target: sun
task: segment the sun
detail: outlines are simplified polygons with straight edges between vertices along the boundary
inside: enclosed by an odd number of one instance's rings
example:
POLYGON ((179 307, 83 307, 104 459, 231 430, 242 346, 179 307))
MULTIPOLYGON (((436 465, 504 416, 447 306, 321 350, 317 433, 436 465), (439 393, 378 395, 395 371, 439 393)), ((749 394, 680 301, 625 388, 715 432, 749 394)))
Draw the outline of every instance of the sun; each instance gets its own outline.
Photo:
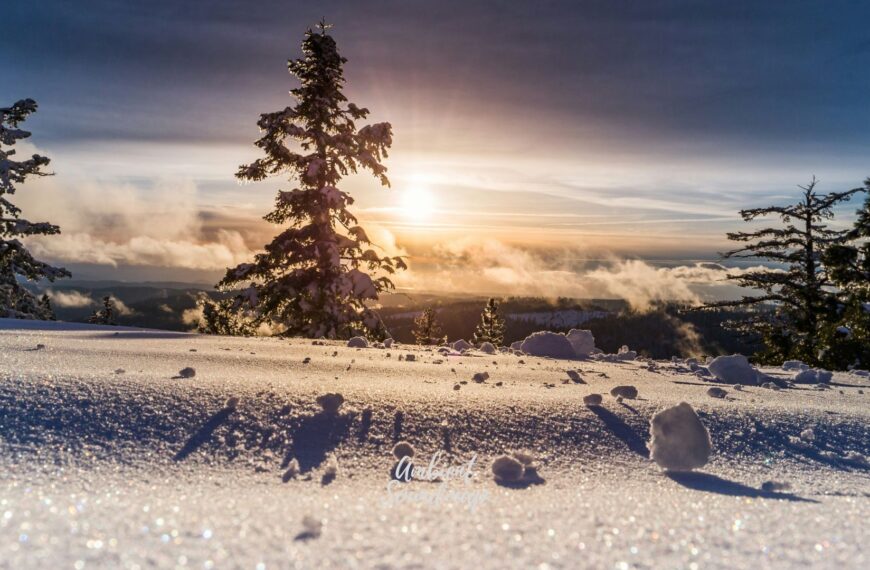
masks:
POLYGON ((401 209, 403 216, 414 223, 421 223, 431 218, 434 211, 435 203, 434 197, 428 189, 419 184, 414 184, 402 191, 401 202, 401 209))

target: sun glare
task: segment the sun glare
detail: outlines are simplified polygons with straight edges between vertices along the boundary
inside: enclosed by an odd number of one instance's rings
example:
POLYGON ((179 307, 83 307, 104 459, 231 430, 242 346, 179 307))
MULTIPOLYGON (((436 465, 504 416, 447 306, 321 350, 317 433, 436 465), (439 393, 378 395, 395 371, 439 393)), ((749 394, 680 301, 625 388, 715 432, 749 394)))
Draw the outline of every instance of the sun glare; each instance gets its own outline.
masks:
POLYGON ((415 223, 421 223, 431 218, 434 209, 435 203, 434 197, 430 191, 421 185, 415 184, 402 191, 402 213, 406 218, 415 223))

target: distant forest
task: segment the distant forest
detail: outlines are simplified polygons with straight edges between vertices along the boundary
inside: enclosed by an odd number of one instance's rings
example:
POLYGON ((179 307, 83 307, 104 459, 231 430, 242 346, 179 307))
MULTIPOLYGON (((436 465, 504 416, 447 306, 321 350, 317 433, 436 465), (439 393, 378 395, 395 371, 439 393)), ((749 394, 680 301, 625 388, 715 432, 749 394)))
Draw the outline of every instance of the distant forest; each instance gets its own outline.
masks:
MULTIPOLYGON (((593 300, 526 298, 507 298, 501 303, 499 311, 506 318, 505 345, 521 339, 538 330, 566 331, 569 327, 551 326, 509 318, 511 314, 564 311, 607 311, 608 317, 590 320, 577 327, 591 330, 596 339, 596 346, 607 352, 615 352, 624 344, 644 355, 659 359, 677 356, 729 354, 736 352, 750 355, 758 349, 757 344, 743 340, 734 333, 722 327, 722 323, 738 316, 740 311, 694 312, 675 304, 665 305, 649 312, 635 312, 622 300, 593 300)), ((196 311, 198 298, 204 294, 218 299, 221 294, 182 284, 148 285, 95 283, 90 286, 54 287, 54 293, 75 291, 96 302, 92 305, 73 307, 54 306, 60 320, 85 322, 95 309, 97 300, 108 295, 115 297, 129 310, 116 315, 116 324, 189 332, 195 325, 182 319, 186 311, 196 311)), ((412 331, 414 318, 427 306, 435 307, 443 332, 451 340, 471 338, 487 298, 459 298, 447 296, 394 294, 385 298, 386 305, 379 311, 391 335, 401 342, 414 343, 412 331)))

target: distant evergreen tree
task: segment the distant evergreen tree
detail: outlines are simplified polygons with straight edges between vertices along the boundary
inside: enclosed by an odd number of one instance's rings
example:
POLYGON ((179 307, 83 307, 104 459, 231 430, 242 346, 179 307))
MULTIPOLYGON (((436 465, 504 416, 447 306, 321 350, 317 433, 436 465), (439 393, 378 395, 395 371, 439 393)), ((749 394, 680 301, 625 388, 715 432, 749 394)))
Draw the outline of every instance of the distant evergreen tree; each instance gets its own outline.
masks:
POLYGON ((0 108, 0 317, 28 319, 51 319, 55 317, 49 305, 40 301, 18 282, 18 276, 33 282, 45 279, 52 282, 59 278, 70 277, 70 273, 62 268, 56 268, 34 259, 18 238, 37 235, 48 235, 61 233, 59 227, 45 222, 34 223, 20 218, 21 209, 12 204, 8 197, 16 192, 16 185, 23 184, 30 175, 37 177, 51 175, 43 170, 50 162, 49 158, 35 154, 26 160, 17 161, 12 159, 16 152, 12 147, 20 140, 30 137, 31 133, 18 127, 26 118, 37 110, 37 103, 29 98, 17 102, 10 107, 0 108))
POLYGON ((498 312, 499 302, 494 298, 490 298, 487 304, 482 311, 481 318, 474 333, 473 342, 478 345, 484 342, 489 342, 496 346, 500 346, 503 342, 505 330, 505 322, 498 312))
MULTIPOLYGON (((847 233, 843 242, 832 246, 824 253, 823 262, 831 281, 838 289, 839 304, 837 310, 838 318, 823 329, 829 349, 823 359, 823 363, 832 368, 845 368, 851 366, 866 369, 870 368, 870 197, 868 197, 862 209, 858 210, 858 216, 852 229, 847 233)), ((865 190, 870 194, 870 177, 865 182, 865 190)))
POLYGON ((107 325, 116 325, 115 318, 116 310, 112 296, 106 296, 102 298, 103 308, 97 310, 88 318, 88 322, 92 324, 107 325))
POLYGON ((830 280, 820 262, 828 250, 846 239, 848 231, 833 230, 822 222, 833 218, 833 207, 865 189, 857 188, 843 192, 820 194, 814 192, 817 182, 815 177, 808 186, 799 186, 803 191, 802 200, 796 204, 743 210, 739 214, 748 222, 770 215, 779 216, 783 227, 771 227, 749 232, 727 233, 729 240, 746 243, 744 247, 722 254, 728 259, 749 258, 765 260, 784 268, 766 268, 728 276, 741 286, 762 291, 760 296, 745 296, 740 300, 711 303, 703 308, 752 307, 744 320, 728 323, 732 328, 744 334, 760 336, 765 348, 757 355, 764 362, 781 362, 787 359, 799 359, 809 364, 819 365, 826 349, 820 337, 820 332, 830 318, 836 318, 838 302, 830 280))
POLYGON ((440 344, 447 339, 443 334, 441 326, 437 319, 435 310, 430 307, 424 310, 414 321, 414 325, 413 334, 417 344, 426 345, 440 344))
POLYGON ((43 294, 39 301, 39 306, 41 313, 47 316, 45 320, 56 320, 56 318, 51 303, 50 298, 47 294, 43 294))
POLYGON ((393 273, 406 267, 401 257, 381 257, 372 247, 372 242, 348 210, 354 199, 336 187, 341 178, 362 168, 370 171, 385 187, 390 185, 381 161, 393 141, 390 123, 380 123, 357 128, 356 121, 365 119, 370 112, 349 102, 342 91, 345 81, 342 67, 347 60, 339 55, 334 39, 326 33, 327 27, 322 21, 317 31, 308 30, 302 44, 303 58, 289 61, 288 70, 299 79, 301 85, 291 91, 297 103, 278 112, 262 114, 258 123, 264 135, 255 143, 266 156, 240 168, 236 176, 243 181, 260 181, 271 175, 288 174, 300 187, 279 192, 274 210, 264 218, 273 224, 290 224, 253 261, 228 270, 218 287, 227 291, 248 284, 235 298, 213 308, 218 312, 232 311, 255 328, 263 322, 289 336, 345 338, 360 334, 373 338, 384 337, 383 325, 369 305, 394 286, 388 276, 372 277, 369 272, 393 273))

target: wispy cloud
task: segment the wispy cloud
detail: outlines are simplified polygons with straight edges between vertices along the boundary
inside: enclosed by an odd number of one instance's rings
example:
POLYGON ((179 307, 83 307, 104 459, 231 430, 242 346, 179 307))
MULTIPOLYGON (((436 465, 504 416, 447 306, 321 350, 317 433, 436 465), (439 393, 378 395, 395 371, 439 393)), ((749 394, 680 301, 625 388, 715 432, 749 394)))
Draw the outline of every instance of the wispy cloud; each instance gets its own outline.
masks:
POLYGON ((82 308, 91 306, 95 304, 94 299, 85 294, 75 290, 63 291, 59 291, 48 288, 45 292, 54 306, 64 308, 82 308))

